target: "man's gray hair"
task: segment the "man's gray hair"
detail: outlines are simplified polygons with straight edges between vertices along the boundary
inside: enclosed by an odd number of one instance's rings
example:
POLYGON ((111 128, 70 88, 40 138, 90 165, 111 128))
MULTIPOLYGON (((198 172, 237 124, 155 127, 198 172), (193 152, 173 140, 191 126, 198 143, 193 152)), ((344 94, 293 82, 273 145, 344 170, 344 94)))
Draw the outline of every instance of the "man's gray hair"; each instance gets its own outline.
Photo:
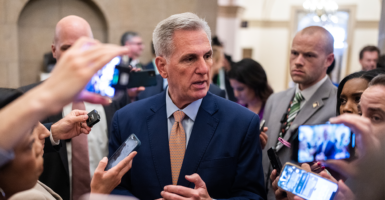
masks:
POLYGON ((382 74, 378 75, 370 81, 369 86, 370 88, 370 86, 374 86, 378 85, 385 86, 385 74, 382 74))
POLYGON ((124 33, 121 38, 121 45, 124 46, 125 46, 126 42, 131 40, 133 37, 137 37, 138 35, 138 33, 132 31, 128 31, 124 33))
POLYGON ((164 20, 158 23, 153 33, 153 40, 155 51, 156 56, 160 56, 169 57, 172 53, 174 49, 173 40, 173 35, 176 30, 204 30, 211 45, 211 32, 210 28, 205 20, 200 18, 195 14, 188 12, 186 13, 176 14, 171 16, 164 20))

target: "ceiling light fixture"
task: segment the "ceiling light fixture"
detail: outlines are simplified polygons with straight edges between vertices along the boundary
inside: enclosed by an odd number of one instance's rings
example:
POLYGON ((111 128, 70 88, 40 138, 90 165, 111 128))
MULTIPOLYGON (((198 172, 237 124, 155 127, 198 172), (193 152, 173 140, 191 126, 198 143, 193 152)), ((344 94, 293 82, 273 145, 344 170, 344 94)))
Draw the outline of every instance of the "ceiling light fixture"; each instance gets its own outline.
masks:
POLYGON ((303 7, 308 13, 312 13, 316 15, 314 17, 313 20, 316 21, 320 21, 325 22, 330 21, 334 23, 338 23, 338 19, 335 16, 336 11, 337 13, 338 8, 338 4, 333 0, 307 0, 303 3, 303 7), (314 19, 317 18, 318 16, 318 19, 314 19))

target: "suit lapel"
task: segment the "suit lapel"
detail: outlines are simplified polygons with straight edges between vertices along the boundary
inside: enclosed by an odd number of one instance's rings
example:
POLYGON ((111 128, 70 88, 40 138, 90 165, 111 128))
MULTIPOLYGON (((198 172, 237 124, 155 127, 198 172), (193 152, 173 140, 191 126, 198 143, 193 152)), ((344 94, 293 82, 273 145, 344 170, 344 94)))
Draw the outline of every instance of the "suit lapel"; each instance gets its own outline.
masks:
MULTIPOLYGON (((70 140, 70 139, 68 140, 61 140, 62 146, 58 152, 60 156, 60 158, 65 169, 67 173, 68 176, 69 174, 68 158, 67 151, 66 142, 70 140)), ((62 112, 56 114, 49 117, 48 117, 47 121, 52 122, 50 123, 55 123, 63 118, 63 111, 60 111, 62 112)))
POLYGON ((292 135, 291 133, 300 125, 302 125, 306 123, 314 114, 324 106, 324 101, 326 101, 330 96, 331 88, 334 86, 328 78, 317 90, 313 95, 305 104, 296 117, 293 122, 289 130, 285 135, 284 138, 286 141, 290 140, 290 139, 292 135))
MULTIPOLYGON (((279 122, 279 124, 277 124, 278 128, 278 132, 275 132, 269 135, 269 137, 271 136, 275 136, 275 138, 272 137, 272 138, 268 140, 269 144, 268 146, 271 147, 276 146, 278 139, 279 134, 281 130, 280 128, 281 126, 280 120, 282 119, 284 115, 286 116, 289 105, 294 96, 295 90, 293 87, 285 92, 285 95, 280 102, 276 105, 273 105, 278 108, 273 109, 274 113, 270 114, 274 117, 278 118, 279 122)), ((277 119, 269 119, 274 121, 277 119)), ((268 127, 269 129, 272 127, 268 127)))
POLYGON ((61 140, 62 146, 58 152, 60 156, 60 158, 64 167, 66 171, 68 176, 69 176, 68 156, 67 149, 67 144, 66 146, 67 140, 61 140))
POLYGON ((154 104, 150 108, 153 114, 148 117, 147 121, 147 125, 149 136, 149 142, 153 159, 154 164, 159 183, 162 187, 166 185, 172 184, 171 166, 169 149, 168 132, 168 124, 166 110, 165 93, 167 92, 163 92, 154 100, 154 104))
POLYGON ((118 109, 116 109, 115 104, 116 104, 118 103, 113 101, 113 103, 109 105, 105 106, 103 106, 104 112, 105 112, 107 127, 107 137, 110 138, 111 121, 114 114, 118 109))
POLYGON ((198 167, 213 136, 217 127, 219 120, 213 115, 217 112, 218 108, 215 99, 212 94, 208 93, 203 99, 195 120, 192 131, 185 154, 184 159, 180 173, 178 181, 178 185, 189 187, 193 187, 192 183, 191 183, 185 179, 184 175, 190 175, 197 172, 198 167))

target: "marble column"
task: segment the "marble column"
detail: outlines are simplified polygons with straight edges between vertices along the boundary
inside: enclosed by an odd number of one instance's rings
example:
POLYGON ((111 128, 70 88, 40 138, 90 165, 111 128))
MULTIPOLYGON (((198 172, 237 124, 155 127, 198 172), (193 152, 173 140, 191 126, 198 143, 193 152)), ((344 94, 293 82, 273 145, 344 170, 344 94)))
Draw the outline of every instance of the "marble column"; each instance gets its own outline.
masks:
POLYGON ((379 33, 378 42, 378 46, 381 52, 381 54, 384 54, 385 52, 385 0, 382 0, 381 9, 381 14, 379 26, 379 33))

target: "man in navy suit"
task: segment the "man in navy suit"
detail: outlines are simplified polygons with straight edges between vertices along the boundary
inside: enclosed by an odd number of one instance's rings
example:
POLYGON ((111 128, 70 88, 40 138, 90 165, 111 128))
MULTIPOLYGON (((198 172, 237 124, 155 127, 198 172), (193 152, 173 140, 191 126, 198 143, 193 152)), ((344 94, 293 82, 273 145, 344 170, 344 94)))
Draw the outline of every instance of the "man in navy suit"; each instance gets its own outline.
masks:
POLYGON ((324 140, 318 147, 315 154, 316 160, 320 160, 333 159, 335 155, 336 150, 336 146, 334 142, 330 140, 329 139, 328 133, 326 129, 323 131, 324 140))
POLYGON ((211 31, 206 21, 191 13, 184 13, 171 16, 157 24, 153 34, 153 39, 157 57, 155 62, 161 76, 168 79, 169 86, 166 91, 151 97, 138 101, 126 106, 114 114, 109 145, 110 156, 114 153, 130 134, 135 133, 138 137, 141 143, 131 169, 122 179, 121 184, 111 193, 125 195, 133 195, 140 199, 182 199, 186 198, 203 199, 265 199, 266 195, 263 182, 262 153, 259 138, 259 117, 247 109, 233 102, 224 99, 208 92, 209 86, 210 68, 212 64, 211 31), (177 160, 181 160, 180 165, 176 165, 177 160))

